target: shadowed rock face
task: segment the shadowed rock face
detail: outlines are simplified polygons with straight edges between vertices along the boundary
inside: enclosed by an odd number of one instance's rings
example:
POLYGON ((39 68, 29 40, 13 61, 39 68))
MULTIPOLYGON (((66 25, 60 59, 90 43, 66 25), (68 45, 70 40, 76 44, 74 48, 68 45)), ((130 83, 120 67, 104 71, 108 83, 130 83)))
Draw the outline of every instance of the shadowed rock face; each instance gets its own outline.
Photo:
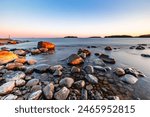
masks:
POLYGON ((19 57, 15 54, 11 52, 5 51, 0 51, 0 65, 5 64, 14 60, 17 58, 19 57))
POLYGON ((38 47, 36 48, 46 48, 50 50, 55 50, 55 44, 49 42, 45 42, 42 41, 38 42, 38 47))

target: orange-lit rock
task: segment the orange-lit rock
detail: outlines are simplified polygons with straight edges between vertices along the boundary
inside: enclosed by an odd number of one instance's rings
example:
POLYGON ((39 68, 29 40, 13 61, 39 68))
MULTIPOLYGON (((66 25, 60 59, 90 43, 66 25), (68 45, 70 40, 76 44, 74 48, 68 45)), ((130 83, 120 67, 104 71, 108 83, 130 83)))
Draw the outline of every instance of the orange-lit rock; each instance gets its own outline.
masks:
POLYGON ((90 56, 91 54, 91 52, 87 49, 81 48, 78 50, 78 54, 85 53, 87 55, 85 56, 90 56))
POLYGON ((36 48, 46 48, 50 50, 54 50, 55 48, 55 44, 49 42, 45 42, 41 41, 39 42, 38 43, 38 47, 36 48))
POLYGON ((28 61, 24 58, 17 58, 14 62, 16 63, 20 63, 24 64, 28 61))
POLYGON ((15 54, 11 52, 7 51, 0 51, 0 65, 5 64, 14 60, 18 58, 19 57, 15 54))
POLYGON ((23 66, 23 64, 21 63, 9 63, 6 65, 6 69, 11 70, 19 69, 19 68, 23 66))
POLYGON ((68 64, 75 65, 77 65, 83 63, 84 61, 81 57, 76 54, 71 54, 73 55, 69 56, 68 60, 68 64))
POLYGON ((14 40, 7 42, 10 44, 18 44, 18 42, 14 40))

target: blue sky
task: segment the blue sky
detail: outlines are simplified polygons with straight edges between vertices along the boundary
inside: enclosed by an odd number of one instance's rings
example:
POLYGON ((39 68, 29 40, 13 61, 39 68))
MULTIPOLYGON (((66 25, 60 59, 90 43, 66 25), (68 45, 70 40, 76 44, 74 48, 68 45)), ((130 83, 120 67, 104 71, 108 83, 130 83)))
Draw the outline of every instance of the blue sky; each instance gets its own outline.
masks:
POLYGON ((67 35, 76 35, 82 37, 94 36, 95 35, 100 36, 118 34, 125 34, 136 35, 150 33, 150 22, 149 24, 150 18, 150 0, 0 0, 0 37, 4 37, 10 35, 14 37, 61 37, 67 35))

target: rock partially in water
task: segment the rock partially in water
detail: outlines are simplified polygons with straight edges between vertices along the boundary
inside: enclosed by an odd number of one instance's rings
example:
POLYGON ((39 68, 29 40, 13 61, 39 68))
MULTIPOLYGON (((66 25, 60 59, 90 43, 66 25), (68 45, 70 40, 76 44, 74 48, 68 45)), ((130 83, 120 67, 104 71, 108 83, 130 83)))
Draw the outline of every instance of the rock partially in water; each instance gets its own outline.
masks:
POLYGON ((121 80, 129 84, 134 84, 139 80, 137 78, 132 75, 128 74, 127 74, 121 78, 121 80))
POLYGON ((60 79, 59 85, 62 86, 67 86, 65 87, 70 88, 74 82, 75 81, 71 78, 67 77, 65 78, 61 80, 60 79))
POLYGON ((17 80, 24 79, 26 75, 25 74, 24 72, 20 71, 10 71, 12 72, 8 72, 3 75, 3 78, 9 81, 11 80, 12 81, 17 80))
POLYGON ((6 69, 10 70, 14 70, 18 69, 24 65, 21 63, 9 63, 6 65, 6 69))
POLYGON ((51 83, 49 84, 43 88, 43 92, 45 96, 46 99, 52 99, 54 90, 54 86, 53 83, 51 83))
POLYGON ((31 50, 31 54, 34 55, 40 54, 42 52, 38 49, 33 49, 35 50, 31 50))
POLYGON ((106 45, 105 50, 110 51, 112 50, 112 47, 111 46, 107 46, 106 45))
POLYGON ((26 51, 19 49, 17 50, 15 50, 14 53, 20 56, 25 56, 27 54, 26 51))
POLYGON ((57 70, 61 70, 59 71, 63 70, 63 66, 61 65, 54 65, 56 66, 51 66, 50 69, 54 71, 57 70))
POLYGON ((4 83, 4 84, 0 86, 0 96, 3 95, 5 95, 11 92, 11 90, 12 92, 15 86, 15 81, 9 81, 11 82, 4 83))
POLYGON ((70 90, 68 88, 64 87, 63 88, 59 90, 59 91, 54 94, 54 98, 58 100, 66 100, 70 92, 70 90))
POLYGON ((38 80, 40 79, 32 79, 28 81, 26 85, 26 86, 31 87, 35 85, 38 85, 40 81, 38 80))
POLYGON ((67 63, 71 65, 78 65, 84 62, 84 61, 80 56, 76 54, 73 54, 69 56, 68 59, 67 63))
POLYGON ((40 73, 46 72, 49 68, 49 65, 45 64, 40 64, 38 65, 34 68, 34 70, 35 72, 40 73))
POLYGON ((34 59, 31 59, 26 62, 30 65, 33 65, 37 63, 38 62, 34 59))
POLYGON ((0 51, 0 65, 7 64, 9 62, 11 62, 18 58, 19 57, 15 54, 11 52, 7 51, 0 51))
POLYGON ((55 44, 48 42, 47 42, 42 41, 38 42, 37 48, 46 48, 50 50, 55 50, 55 44))
POLYGON ((114 58, 110 58, 109 55, 102 54, 100 55, 100 59, 101 59, 106 63, 113 64, 117 63, 116 62, 114 58))
POLYGON ((38 100, 40 97, 42 93, 42 91, 40 90, 35 92, 34 92, 29 95, 28 100, 38 100))
POLYGON ((90 56, 91 54, 91 52, 87 49, 83 48, 81 48, 78 50, 78 54, 85 53, 87 55, 85 56, 90 56))
POLYGON ((94 69, 92 65, 88 65, 84 67, 85 72, 88 74, 93 74, 94 73, 94 69))
POLYGON ((100 59, 94 59, 93 62, 94 65, 102 66, 106 66, 106 64, 100 59))
POLYGON ((71 73, 80 73, 81 69, 77 67, 73 66, 71 69, 71 73))
POLYGON ((107 72, 107 71, 104 67, 98 66, 94 66, 94 69, 102 72, 107 72))
POLYGON ((94 76, 90 74, 87 74, 85 78, 87 79, 89 83, 96 84, 98 83, 98 79, 94 76))
POLYGON ((82 53, 78 55, 84 59, 86 59, 87 55, 86 57, 86 53, 82 53))
POLYGON ((14 62, 16 63, 20 63, 24 64, 28 61, 24 58, 17 58, 14 62))
POLYGON ((141 54, 142 57, 145 57, 150 58, 150 54, 141 54))
POLYGON ((146 48, 141 45, 140 45, 135 48, 138 50, 144 50, 146 48))
POLYGON ((134 68, 129 68, 125 69, 126 74, 130 74, 136 77, 145 77, 145 75, 141 72, 137 70, 134 68))
POLYGON ((43 53, 45 53, 49 51, 48 48, 39 48, 39 50, 43 53))
POLYGON ((120 68, 116 68, 115 71, 116 75, 121 76, 125 75, 125 73, 124 69, 120 68))

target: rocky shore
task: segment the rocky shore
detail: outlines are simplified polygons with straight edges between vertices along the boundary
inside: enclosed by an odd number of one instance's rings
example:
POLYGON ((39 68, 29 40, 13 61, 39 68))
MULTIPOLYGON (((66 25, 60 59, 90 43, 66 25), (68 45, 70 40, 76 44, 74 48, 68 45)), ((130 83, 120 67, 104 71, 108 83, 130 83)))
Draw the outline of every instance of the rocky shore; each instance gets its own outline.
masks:
MULTIPOLYGON (((114 100, 137 99, 141 99, 133 94, 134 89, 133 87, 141 77, 146 77, 143 73, 139 71, 134 68, 124 68, 118 67, 116 68, 112 66, 118 62, 115 59, 106 54, 102 53, 92 53, 89 49, 89 47, 85 48, 79 48, 77 52, 72 54, 68 57, 60 62, 63 64, 50 65, 48 64, 36 64, 40 61, 33 59, 27 60, 25 56, 35 56, 41 54, 49 55, 54 53, 56 48, 55 44, 48 42, 38 42, 37 47, 30 49, 17 49, 1 48, 0 55, 0 99, 3 100, 64 100, 114 100), (91 60, 89 59, 92 54, 97 58, 91 60)), ((112 48, 110 45, 104 48, 105 51, 111 51, 117 48, 112 48)), ((139 49, 137 48, 143 49, 145 45, 139 45, 136 47, 130 47, 130 49, 139 49)), ((144 54, 140 56, 145 56, 144 54)))

